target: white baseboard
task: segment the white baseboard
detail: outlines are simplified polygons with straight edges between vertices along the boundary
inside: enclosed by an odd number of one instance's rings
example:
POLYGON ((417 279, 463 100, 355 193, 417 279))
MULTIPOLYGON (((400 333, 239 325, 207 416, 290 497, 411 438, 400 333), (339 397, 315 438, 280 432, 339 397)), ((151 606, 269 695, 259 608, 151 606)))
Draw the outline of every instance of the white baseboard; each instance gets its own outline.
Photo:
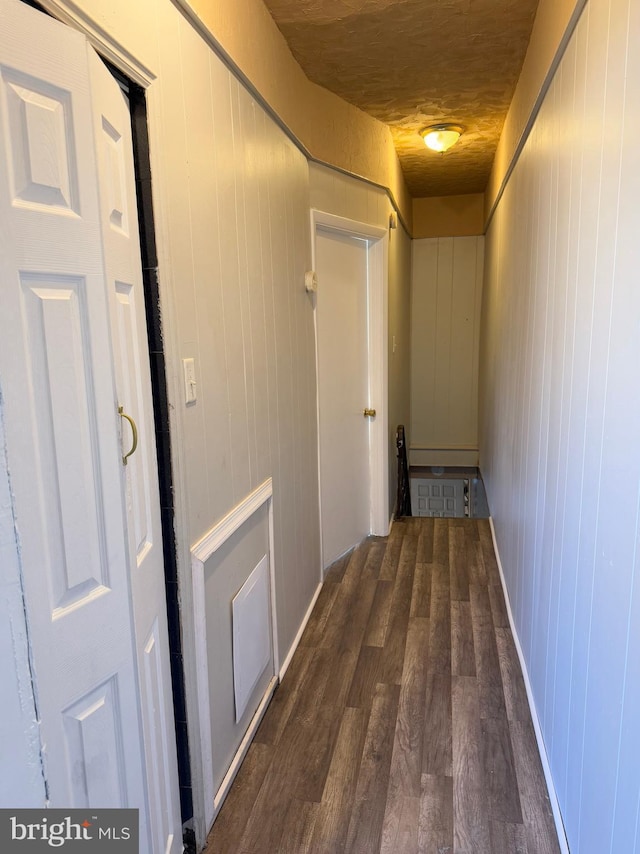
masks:
POLYGON ((307 611, 304 616, 296 636, 280 669, 279 674, 279 679, 281 680, 286 672, 297 648, 317 600, 321 589, 323 585, 320 583, 317 588, 312 599, 307 611))
POLYGON ((490 516, 489 520, 494 550, 501 580, 507 611, 510 626, 524 679, 526 691, 542 765, 552 809, 560 848, 562 854, 570 854, 562 817, 548 758, 526 663, 515 624, 512 612, 505 578, 497 543, 493 520, 490 516))

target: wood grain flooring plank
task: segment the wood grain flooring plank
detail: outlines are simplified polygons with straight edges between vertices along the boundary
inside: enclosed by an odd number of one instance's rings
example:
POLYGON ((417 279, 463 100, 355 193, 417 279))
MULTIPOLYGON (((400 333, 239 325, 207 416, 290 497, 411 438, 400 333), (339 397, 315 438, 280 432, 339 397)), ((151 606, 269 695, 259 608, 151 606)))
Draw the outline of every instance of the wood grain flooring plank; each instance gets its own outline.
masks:
POLYGON ((530 719, 526 721, 510 721, 510 728, 517 776, 529 854, 559 854, 559 847, 554 820, 532 722, 530 719))
POLYGON ((315 852, 343 852, 355 796, 357 782, 369 715, 369 709, 346 708, 342 717, 340 728, 322 796, 312 839, 311 850, 315 852))
POLYGON ((402 818, 407 799, 419 799, 421 792, 423 733, 425 721, 425 700, 428 660, 429 620, 425 618, 412 618, 409 623, 394 740, 382 835, 382 851, 393 851, 400 835, 406 833, 402 829, 402 818))
POLYGON ((465 534, 467 538, 468 542, 480 544, 480 540, 478 528, 477 519, 473 518, 465 518, 464 521, 465 534))
POLYGON ((449 553, 449 534, 450 528, 448 519, 435 518, 433 521, 434 527, 433 563, 448 567, 449 553))
POLYGON ((492 614, 487 586, 470 585, 471 608, 478 688, 480 704, 481 718, 506 716, 505 699, 492 614))
POLYGON ((419 563, 429 564, 433 562, 434 536, 434 520, 431 518, 420 518, 418 546, 416 558, 419 563))
POLYGON ((394 581, 390 581, 379 580, 376 587, 376 591, 363 641, 365 645, 370 646, 383 647, 390 615, 393 598, 394 588, 394 581))
POLYGON ((386 543, 383 538, 375 537, 371 537, 369 551, 363 569, 361 578, 364 580, 377 580, 379 577, 386 548, 386 543))
POLYGON ((373 701, 359 771, 353 808, 349 824, 345 852, 356 854, 364 852, 375 852, 379 850, 382 826, 384 815, 400 690, 398 685, 378 684, 373 701))
POLYGON ((477 679, 471 677, 452 677, 452 718, 454 851, 472 854, 492 854, 489 833, 489 819, 485 794, 485 782, 480 751, 480 727, 477 679))
POLYGON ((399 798, 394 810, 397 816, 391 824, 387 826, 383 825, 379 854, 409 854, 409 852, 417 852, 420 809, 420 797, 404 797, 399 798))
POLYGON ((399 560, 393 595, 389 620, 383 648, 380 676, 380 682, 392 684, 400 684, 402 676, 409 618, 410 614, 415 568, 415 558, 417 547, 417 537, 405 535, 399 560))
POLYGON ((492 540, 490 525, 488 519, 477 519, 479 537, 487 576, 487 580, 489 584, 501 584, 500 576, 492 540))
POLYGON ((494 627, 509 628, 510 626, 502 585, 490 584, 488 590, 494 627))
POLYGON ((286 726, 294 722, 298 725, 304 725, 313 719, 324 692, 330 673, 331 667, 335 660, 335 651, 319 646, 312 654, 311 660, 295 692, 295 697, 286 726))
POLYGON ((324 583, 340 583, 343 579, 348 564, 354 550, 351 549, 338 559, 325 570, 324 583))
POLYGON ((522 815, 509 726, 506 718, 481 719, 481 748, 489 815, 491 819, 512 824, 522 824, 522 815))
POLYGON ((355 547, 350 553, 343 577, 340 583, 341 589, 348 592, 356 589, 362 574, 368 555, 371 543, 368 537, 355 547))
POLYGON ((452 679, 450 672, 443 672, 433 671, 429 666, 425 696, 425 721, 423 733, 422 768, 423 774, 452 777, 452 697, 451 693, 452 679))
POLYGON ((465 601, 451 601, 451 663, 452 675, 467 676, 476 676, 476 670, 475 655, 470 603, 465 601))
POLYGON ((225 801, 208 836, 203 854, 227 854, 238 849, 241 838, 270 764, 274 752, 272 747, 254 742, 250 747, 225 801))
POLYGON ((468 549, 467 555, 469 563, 469 580, 470 584, 485 585, 488 583, 481 542, 477 541, 473 541, 473 550, 468 549))
POLYGON ((403 541, 406 527, 402 519, 395 520, 388 538, 380 573, 379 580, 394 581, 396 576, 403 541))
POLYGON ((453 850, 453 781, 452 777, 422 774, 417 851, 421 854, 450 854, 453 850))
POLYGON ((490 833, 492 850, 492 854, 535 854, 535 852, 529 852, 527 844, 525 827, 521 824, 510 824, 492 820, 490 823, 490 833))
POLYGON ((415 568, 410 614, 411 617, 423 617, 427 618, 430 616, 432 572, 431 564, 427 563, 417 562, 415 568))
POLYGON ((411 579, 399 589, 399 598, 392 609, 382 652, 380 668, 379 681, 386 684, 401 684, 402 672, 409 619, 411 595, 411 579))
POLYGON ((469 601, 469 580, 467 564, 467 542, 464 526, 452 528, 449 533, 449 557, 450 579, 450 593, 452 601, 469 601))
POLYGON ((496 638, 499 661, 501 671, 507 716, 509 720, 516 720, 525 721, 530 719, 530 710, 524 680, 511 630, 507 628, 496 628, 496 638))
POLYGON ((432 586, 431 591, 429 656, 430 670, 451 674, 451 613, 449 571, 447 567, 440 564, 432 564, 432 586))
POLYGON ((254 738, 254 742, 266 744, 277 744, 299 696, 300 684, 304 678, 314 654, 314 650, 310 648, 299 647, 295 653, 283 680, 277 688, 270 703, 254 738))
POLYGON ((308 621, 300 641, 299 647, 314 647, 319 645, 322 640, 322 636, 331 612, 336 597, 340 588, 340 584, 325 581, 320 591, 316 604, 308 621))
POLYGON ((371 599, 368 606, 370 608, 376 586, 376 582, 372 580, 363 581, 360 577, 366 558, 361 554, 358 563, 362 564, 358 571, 356 563, 354 571, 359 573, 357 581, 347 578, 347 574, 341 584, 332 606, 327 624, 321 638, 320 643, 325 648, 337 648, 341 642, 350 625, 354 606, 358 604, 360 596, 353 596, 357 590, 360 595, 364 590, 371 591, 371 599))
POLYGON ((381 647, 362 646, 346 701, 346 706, 364 709, 370 709, 380 670, 382 651, 381 647))
POLYGON ((481 628, 476 630, 474 625, 474 644, 476 660, 476 670, 480 708, 480 717, 485 718, 506 717, 506 705, 494 628, 481 628))
POLYGON ((325 785, 340 725, 342 710, 329 705, 321 705, 310 722, 302 723, 291 719, 274 753, 273 760, 266 774, 237 850, 243 854, 277 851, 282 835, 289 803, 293 797, 303 801, 320 802, 325 785))
POLYGON ((289 780, 291 794, 308 801, 320 801, 324 787, 341 719, 341 710, 323 704, 318 710, 313 720, 308 724, 296 727, 288 742, 288 749, 274 757, 281 761, 289 780))
MULTIPOLYGON (((331 647, 337 650, 346 649, 358 654, 361 647, 364 635, 368 624, 378 582, 374 579, 362 579, 358 588, 358 595, 353 597, 349 609, 349 615, 341 627, 340 631, 333 634, 333 640, 331 647)), ((326 633, 328 638, 330 633, 326 633)))
POLYGON ((320 805, 316 803, 307 802, 294 798, 290 803, 285 817, 281 840, 276 850, 280 854, 308 854, 311 850, 311 841, 320 805))
POLYGON ((359 657, 353 649, 343 648, 335 652, 332 662, 330 675, 326 682, 321 702, 326 706, 334 706, 337 712, 345 707, 350 688, 354 678, 359 657))
POLYGON ((417 561, 417 550, 419 538, 417 534, 406 533, 403 539, 402 544, 399 561, 399 571, 402 570, 412 576, 415 570, 415 566, 417 561))
POLYGON ((487 585, 475 584, 470 584, 470 600, 472 619, 474 630, 481 628, 489 629, 493 629, 493 616, 491 608, 491 604, 487 585))
POLYGON ((405 533, 412 536, 419 538, 420 533, 422 529, 422 521, 423 517, 413 517, 406 517, 404 521, 405 521, 406 529, 405 533))

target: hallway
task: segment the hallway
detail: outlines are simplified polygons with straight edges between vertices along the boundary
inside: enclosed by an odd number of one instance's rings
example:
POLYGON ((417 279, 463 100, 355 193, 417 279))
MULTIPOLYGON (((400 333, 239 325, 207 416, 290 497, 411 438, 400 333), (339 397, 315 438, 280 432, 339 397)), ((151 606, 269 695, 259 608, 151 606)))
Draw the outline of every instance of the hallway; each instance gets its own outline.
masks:
POLYGON ((511 634, 487 520, 413 518, 397 520, 388 539, 370 538, 331 568, 293 661, 269 708, 207 842, 206 854, 270 854, 274 852, 357 852, 517 854, 551 854, 559 849, 519 663, 511 634))

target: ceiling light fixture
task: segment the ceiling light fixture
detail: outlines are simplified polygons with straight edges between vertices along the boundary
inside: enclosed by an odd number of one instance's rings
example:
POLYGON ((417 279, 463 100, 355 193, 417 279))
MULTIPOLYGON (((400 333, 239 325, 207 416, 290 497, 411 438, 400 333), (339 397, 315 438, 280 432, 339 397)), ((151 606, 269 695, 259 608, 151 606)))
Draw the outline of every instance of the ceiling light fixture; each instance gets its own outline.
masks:
POLYGON ((459 126, 452 124, 436 124, 427 127, 420 131, 420 134, 423 138, 426 146, 432 150, 437 152, 444 153, 454 145, 459 139, 462 133, 463 129, 459 126))

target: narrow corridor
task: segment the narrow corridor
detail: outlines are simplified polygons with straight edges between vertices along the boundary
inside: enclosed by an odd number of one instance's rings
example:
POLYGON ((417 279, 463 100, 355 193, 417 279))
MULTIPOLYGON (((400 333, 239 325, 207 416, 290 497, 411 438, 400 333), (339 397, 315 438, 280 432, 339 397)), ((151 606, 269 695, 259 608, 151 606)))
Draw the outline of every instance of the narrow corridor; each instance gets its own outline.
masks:
POLYGON ((297 652, 273 700, 208 839, 206 854, 235 854, 381 852, 444 854, 554 854, 559 848, 520 667, 509 625, 488 520, 416 518, 396 521, 389 538, 370 538, 331 568, 297 652))

